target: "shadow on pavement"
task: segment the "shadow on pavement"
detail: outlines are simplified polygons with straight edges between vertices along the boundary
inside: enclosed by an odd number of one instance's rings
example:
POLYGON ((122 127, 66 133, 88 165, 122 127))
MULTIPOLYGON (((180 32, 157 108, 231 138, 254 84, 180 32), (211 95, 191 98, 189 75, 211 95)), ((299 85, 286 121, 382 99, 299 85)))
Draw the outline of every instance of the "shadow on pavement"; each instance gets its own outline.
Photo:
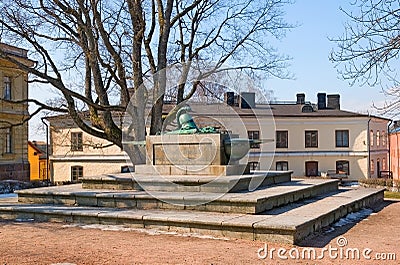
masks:
MULTIPOLYGON (((334 227, 334 230, 332 231, 333 226, 324 227, 321 232, 312 235, 306 238, 299 243, 298 246, 303 247, 311 247, 322 248, 326 246, 334 239, 345 233, 355 226, 358 223, 364 219, 345 225, 338 227, 334 227)), ((400 203, 400 200, 385 199, 383 202, 376 203, 376 204, 369 208, 373 210, 374 214, 379 212, 386 207, 394 203, 400 203)))

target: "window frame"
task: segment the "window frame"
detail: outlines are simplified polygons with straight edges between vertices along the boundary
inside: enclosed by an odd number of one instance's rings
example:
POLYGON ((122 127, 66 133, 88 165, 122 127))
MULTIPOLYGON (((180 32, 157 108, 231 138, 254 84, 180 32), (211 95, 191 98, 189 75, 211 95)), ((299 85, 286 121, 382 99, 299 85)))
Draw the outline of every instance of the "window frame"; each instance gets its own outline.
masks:
POLYGON ((350 175, 350 162, 347 160, 337 160, 336 163, 336 174, 342 174, 339 172, 339 168, 338 170, 339 166, 337 165, 341 164, 342 168, 342 171, 346 172, 346 175, 350 175), (345 170, 343 170, 343 165, 346 164, 347 164, 347 171, 345 170))
POLYGON ((382 141, 382 145, 383 147, 387 147, 387 143, 386 134, 384 130, 382 130, 382 136, 381 134, 382 141))
POLYGON ((377 130, 376 135, 376 146, 379 147, 380 145, 381 137, 380 136, 380 132, 381 131, 377 130))
POLYGON ((75 165, 76 166, 71 166, 71 182, 79 182, 83 177, 83 166, 75 165))
POLYGON ((375 163, 374 159, 371 159, 370 162, 370 171, 371 177, 375 172, 375 164, 373 163, 375 163))
POLYGON ((349 147, 349 130, 335 130, 335 147, 349 147), (343 135, 347 134, 347 142, 344 141, 344 139, 343 135), (340 143, 340 144, 337 143, 341 142, 340 143), (338 138, 341 137, 340 139, 338 138))
POLYGON ((370 138, 369 136, 370 142, 370 146, 373 147, 374 145, 374 134, 372 128, 370 131, 370 138))
POLYGON ((11 100, 12 98, 12 81, 10 76, 4 76, 3 79, 3 85, 4 89, 3 94, 3 99, 6 100, 11 100))
MULTIPOLYGON (((260 131, 256 130, 249 130, 248 132, 247 130, 248 138, 249 139, 259 140, 260 138, 260 131)), ((260 144, 250 144, 250 148, 255 149, 256 149, 260 148, 260 144)))
POLYGON ((382 171, 386 171, 387 170, 386 163, 386 159, 387 158, 383 157, 381 163, 382 171))
POLYGON ((305 148, 318 148, 318 130, 306 130, 305 133, 305 148), (315 137, 314 141, 313 138, 313 137, 315 137))
POLYGON ((250 170, 255 170, 259 169, 259 162, 257 161, 252 161, 248 162, 248 163, 250 170))
POLYGON ((6 127, 5 148, 4 150, 6 154, 12 154, 13 152, 13 131, 11 127, 7 128, 6 127))
POLYGON ((71 132, 71 151, 83 151, 83 133, 81 132, 71 132))
POLYGON ((280 131, 276 131, 276 148, 288 148, 288 131, 286 130, 278 130, 280 131), (283 143, 283 144, 280 143, 284 142, 283 143), (281 139, 284 138, 283 140, 281 139))
POLYGON ((289 166, 288 161, 276 161, 276 167, 275 167, 277 171, 285 171, 289 170, 289 166), (285 170, 283 165, 286 165, 286 169, 285 170))

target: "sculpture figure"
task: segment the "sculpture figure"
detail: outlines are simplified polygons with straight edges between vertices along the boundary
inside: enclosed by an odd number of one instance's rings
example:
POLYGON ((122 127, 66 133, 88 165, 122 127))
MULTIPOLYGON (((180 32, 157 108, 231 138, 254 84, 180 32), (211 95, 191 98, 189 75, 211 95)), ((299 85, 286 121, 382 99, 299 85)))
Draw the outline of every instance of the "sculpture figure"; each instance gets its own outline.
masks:
MULTIPOLYGON (((198 128, 192 117, 189 113, 191 110, 190 106, 184 106, 177 111, 176 116, 176 121, 179 129, 165 133, 168 134, 180 134, 213 133, 219 133, 214 127, 209 126, 202 128, 198 128)), ((237 161, 244 157, 248 152, 250 150, 250 146, 254 144, 260 144, 264 141, 259 139, 235 138, 230 138, 224 141, 224 149, 225 153, 231 161, 237 161)))
POLYGON ((192 117, 189 113, 191 110, 190 106, 187 105, 182 107, 178 110, 176 114, 176 118, 178 129, 173 131, 168 132, 165 134, 186 134, 205 133, 217 133, 217 130, 213 127, 209 126, 202 128, 198 128, 192 117))

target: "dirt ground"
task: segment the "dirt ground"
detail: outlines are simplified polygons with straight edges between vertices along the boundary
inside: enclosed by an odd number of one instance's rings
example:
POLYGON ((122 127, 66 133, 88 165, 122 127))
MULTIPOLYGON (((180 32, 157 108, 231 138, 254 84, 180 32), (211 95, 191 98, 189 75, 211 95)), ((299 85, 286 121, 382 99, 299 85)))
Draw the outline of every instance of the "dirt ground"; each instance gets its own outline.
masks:
POLYGON ((132 230, 125 231, 120 227, 114 231, 115 227, 103 227, 81 226, 56 223, 12 222, 0 221, 0 264, 155 264, 399 264, 400 256, 399 244, 400 240, 400 201, 386 201, 381 205, 377 206, 377 211, 359 223, 341 227, 332 232, 314 236, 302 242, 301 247, 297 247, 290 245, 244 240, 235 240, 200 238, 195 236, 162 234, 156 233, 150 234, 142 231, 132 230))

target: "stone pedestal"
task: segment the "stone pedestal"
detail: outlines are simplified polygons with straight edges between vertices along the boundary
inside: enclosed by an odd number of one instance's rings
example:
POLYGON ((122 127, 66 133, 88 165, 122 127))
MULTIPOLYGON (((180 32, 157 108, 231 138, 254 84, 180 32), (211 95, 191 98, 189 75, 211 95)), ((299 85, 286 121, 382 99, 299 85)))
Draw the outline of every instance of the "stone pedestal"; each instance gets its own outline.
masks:
POLYGON ((221 176, 249 174, 249 167, 246 165, 238 164, 238 162, 230 163, 229 158, 226 154, 224 145, 224 141, 229 140, 229 134, 191 134, 189 135, 166 135, 148 136, 146 139, 146 153, 147 151, 146 165, 136 165, 135 170, 136 174, 182 175, 204 175, 221 176))

